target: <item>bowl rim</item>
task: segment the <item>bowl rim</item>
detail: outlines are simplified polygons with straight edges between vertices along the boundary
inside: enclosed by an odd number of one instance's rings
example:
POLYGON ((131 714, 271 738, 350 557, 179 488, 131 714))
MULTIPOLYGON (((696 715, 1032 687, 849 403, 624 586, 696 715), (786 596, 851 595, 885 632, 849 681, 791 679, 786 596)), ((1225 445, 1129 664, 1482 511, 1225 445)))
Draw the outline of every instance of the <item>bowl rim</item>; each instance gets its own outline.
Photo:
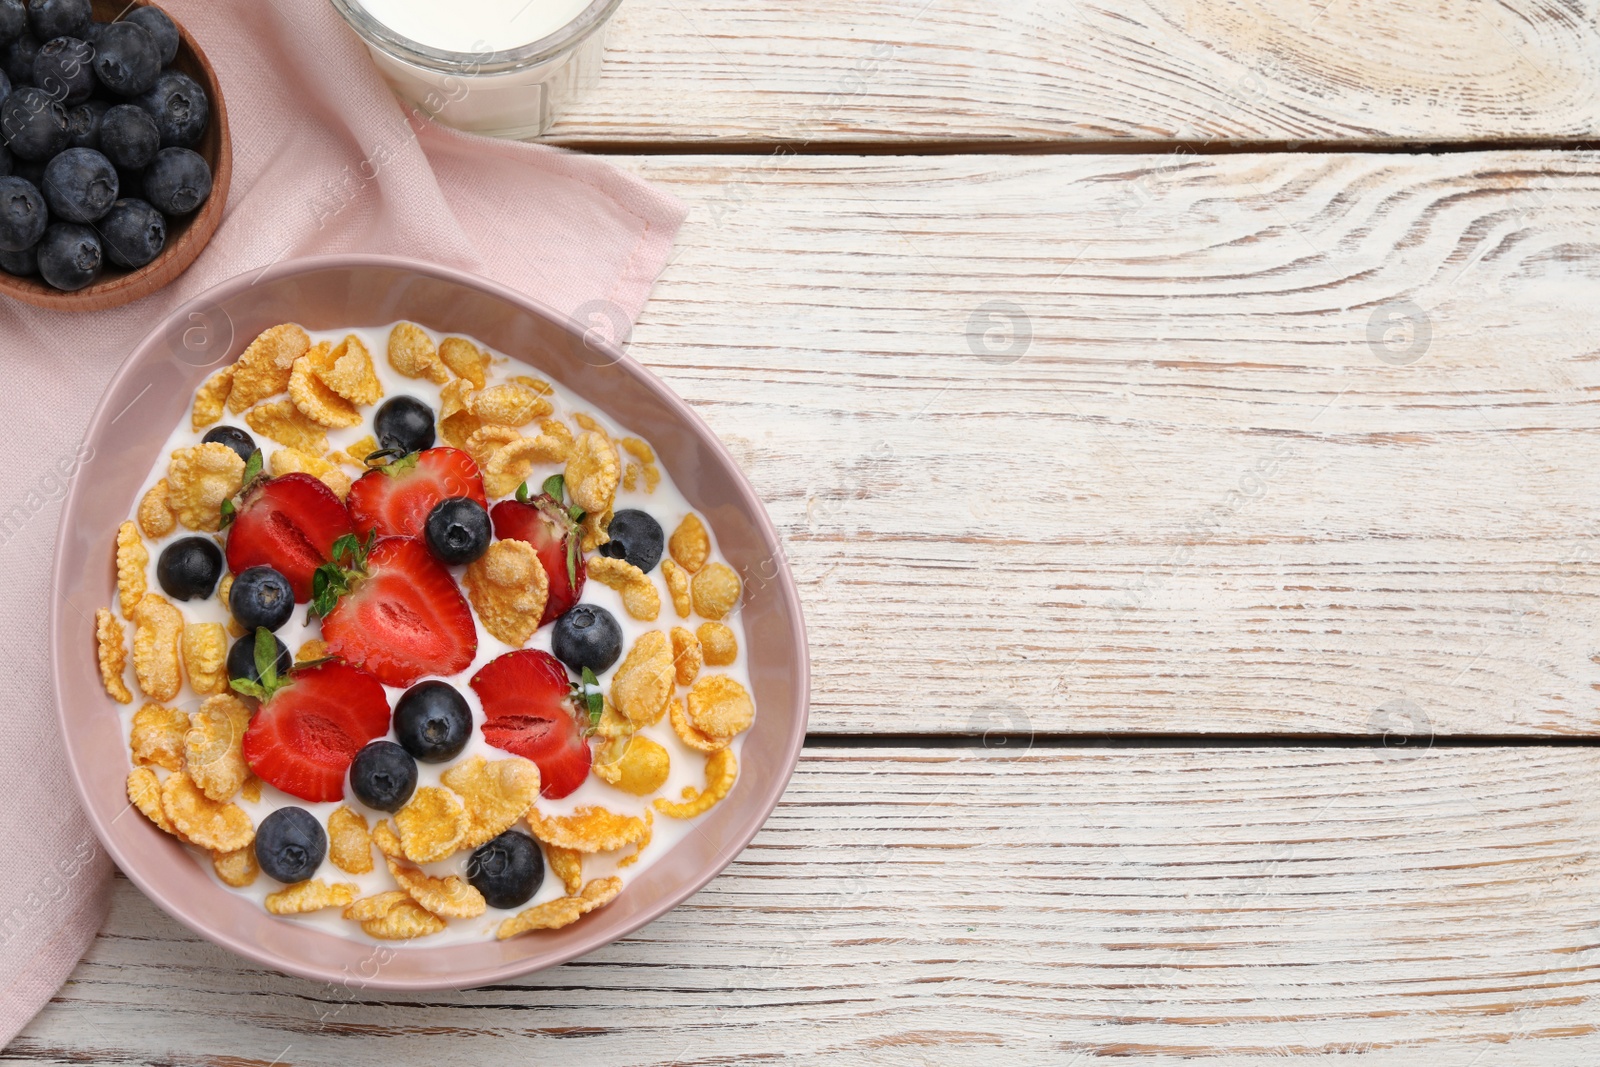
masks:
MULTIPOLYGON (((800 654, 793 666, 798 712, 783 742, 783 772, 761 783, 748 808, 757 815, 731 836, 713 863, 645 906, 600 941, 585 941, 546 957, 535 956, 447 975, 413 979, 386 978, 382 971, 363 979, 363 988, 396 991, 464 989, 516 978, 564 963, 627 937, 697 893, 737 858, 769 819, 791 780, 803 747, 809 715, 811 664, 799 593, 778 533, 761 501, 722 442, 689 405, 640 362, 607 341, 592 334, 580 340, 601 350, 640 382, 732 472, 737 499, 779 562, 777 581, 784 589, 784 614, 794 633, 800 654)), ((264 282, 322 270, 377 268, 406 271, 466 287, 507 302, 579 336, 567 316, 522 293, 468 272, 407 257, 367 253, 346 253, 286 260, 224 280, 161 317, 133 348, 108 383, 87 424, 85 439, 103 425, 117 390, 159 344, 172 325, 264 282)), ((49 616, 52 697, 57 726, 78 800, 95 834, 119 870, 169 916, 211 942, 273 970, 314 981, 337 982, 349 977, 337 968, 281 957, 269 947, 200 921, 176 907, 152 886, 99 817, 89 798, 85 768, 74 745, 62 693, 67 650, 58 639, 64 598, 52 595, 49 616)), ((81 494, 92 491, 75 477, 62 504, 50 571, 52 589, 62 588, 69 523, 81 494)))

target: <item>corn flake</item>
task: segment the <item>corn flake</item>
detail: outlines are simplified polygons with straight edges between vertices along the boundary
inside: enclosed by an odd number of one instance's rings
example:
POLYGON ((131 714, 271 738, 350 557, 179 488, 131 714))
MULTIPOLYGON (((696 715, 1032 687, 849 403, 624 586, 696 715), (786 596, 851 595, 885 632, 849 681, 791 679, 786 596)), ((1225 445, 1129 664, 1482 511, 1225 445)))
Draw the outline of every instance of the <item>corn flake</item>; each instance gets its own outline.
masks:
POLYGON ((661 570, 666 581, 676 614, 681 618, 687 618, 691 610, 691 600, 689 592, 689 574, 671 558, 661 560, 661 570))
POLYGON ((709 557, 711 547, 708 533, 702 521, 691 512, 682 521, 668 540, 668 550, 673 559, 687 571, 692 574, 699 571, 709 557))
POLYGON ((124 617, 130 617, 130 611, 144 595, 148 587, 146 575, 149 559, 135 522, 125 520, 118 529, 115 555, 118 591, 118 597, 124 617))
POLYGON ((314 372, 324 385, 335 394, 354 405, 365 405, 374 403, 385 395, 377 374, 371 354, 359 337, 349 334, 314 366, 314 372))
POLYGON ((133 763, 139 767, 159 766, 171 772, 183 769, 185 736, 190 727, 190 718, 184 712, 155 703, 146 703, 133 715, 129 743, 133 763))
POLYGON ((547 844, 544 849, 549 868, 562 880, 566 894, 577 894, 582 884, 583 853, 573 849, 567 849, 547 844))
POLYGON ((441 362, 459 378, 468 381, 474 389, 482 390, 487 383, 488 354, 470 341, 463 338, 451 336, 446 338, 440 343, 438 351, 441 362))
POLYGON ((240 797, 249 803, 258 803, 261 798, 262 780, 252 773, 240 788, 240 797))
POLYGON ((532 907, 501 923, 496 937, 502 940, 533 930, 556 929, 569 925, 586 914, 608 903, 620 893, 622 886, 621 878, 613 876, 592 881, 577 895, 560 898, 532 907))
POLYGON ((442 918, 473 918, 485 913, 487 903, 481 892, 457 875, 452 874, 441 878, 430 876, 419 870, 388 860, 387 865, 395 881, 413 900, 431 913, 442 918))
POLYGON ((551 464, 563 462, 566 457, 566 446, 556 438, 541 435, 534 438, 520 438, 501 447, 493 452, 482 467, 485 490, 490 497, 508 496, 515 492, 520 484, 528 480, 536 464, 551 464))
POLYGON ((462 796, 470 820, 470 829, 459 847, 471 849, 488 842, 509 828, 524 814, 539 795, 541 782, 538 767, 527 759, 513 757, 490 762, 476 755, 446 770, 441 776, 441 783, 462 796))
POLYGON ((538 628, 548 597, 549 585, 546 573, 535 549, 525 542, 517 540, 496 540, 486 553, 467 567, 463 582, 469 599, 486 630, 499 640, 518 647, 524 644, 538 628))
POLYGON ((482 469, 497 451, 522 439, 521 433, 512 427, 492 426, 481 426, 467 438, 462 447, 482 469))
POLYGON ((720 622, 706 622, 697 627, 696 634, 702 649, 705 665, 710 666, 728 666, 735 662, 738 652, 738 644, 736 636, 731 628, 720 622))
POLYGON ((319 638, 311 638, 301 645, 294 658, 297 664, 306 663, 328 657, 328 647, 325 641, 319 638))
POLYGON ((439 435, 449 446, 468 451, 468 442, 474 434, 484 427, 482 421, 469 411, 461 410, 447 416, 440 416, 439 421, 439 435))
POLYGON ((264 900, 265 909, 273 915, 291 915, 308 913, 332 907, 343 908, 353 903, 360 888, 352 883, 340 883, 328 884, 316 878, 292 884, 281 890, 267 895, 264 900))
POLYGON ((177 696, 182 682, 179 660, 179 647, 184 621, 181 611, 159 594, 146 593, 129 614, 136 627, 133 642, 133 656, 136 680, 146 696, 158 701, 169 701, 177 696))
POLYGON ((341 451, 331 452, 328 458, 337 462, 354 466, 365 472, 366 468, 366 458, 379 450, 379 445, 375 438, 370 434, 347 446, 341 451))
POLYGON ((390 890, 357 900, 344 909, 341 916, 346 919, 363 922, 381 918, 402 903, 411 901, 409 895, 402 890, 390 890))
POLYGON ((380 819, 373 828, 371 836, 374 844, 386 858, 395 859, 404 858, 404 851, 399 838, 386 820, 380 819))
POLYGON ((659 720, 673 691, 675 679, 675 668, 668 638, 659 631, 649 631, 639 637, 613 677, 610 690, 611 701, 632 723, 646 725, 659 720))
POLYGON ((621 592, 625 609, 631 617, 643 621, 654 621, 660 613, 660 600, 657 588, 644 572, 624 559, 598 556, 588 560, 586 565, 588 576, 603 585, 621 592))
POLYGON ((612 740, 601 746, 595 755, 592 769, 597 777, 617 788, 637 796, 644 796, 659 790, 666 781, 670 770, 670 756, 664 747, 652 739, 637 734, 612 740))
POLYGON ((191 429, 197 432, 219 421, 225 413, 228 399, 232 389, 235 369, 231 363, 209 376, 196 392, 191 415, 191 429))
POLYGON ((349 427, 360 424, 363 418, 355 405, 328 386, 317 373, 319 361, 326 361, 328 345, 324 342, 294 362, 288 386, 291 403, 309 420, 322 426, 333 428, 349 427))
POLYGON ((220 527, 220 504, 240 490, 246 462, 225 445, 213 442, 174 450, 171 454, 167 474, 169 502, 178 519, 186 528, 214 532, 220 527))
POLYGON ((535 837, 545 843, 588 853, 612 851, 638 841, 645 831, 644 820, 635 816, 619 814, 600 807, 585 805, 576 808, 572 814, 544 816, 535 806, 531 806, 526 817, 535 837))
POLYGON ((620 468, 616 452, 608 438, 602 433, 587 431, 576 439, 565 467, 565 483, 572 500, 587 513, 610 513, 619 481, 620 468))
POLYGON ((684 789, 684 802, 680 803, 658 798, 653 803, 655 809, 673 818, 690 819, 703 814, 725 797, 732 787, 737 777, 737 760, 731 749, 725 748, 710 755, 706 765, 707 786, 703 792, 690 787, 684 789))
POLYGON ((609 699, 604 699, 602 715, 594 728, 595 735, 608 740, 634 733, 638 728, 633 722, 617 711, 609 699))
POLYGON ((176 517, 169 503, 169 488, 167 479, 162 478, 144 494, 138 507, 136 515, 140 531, 148 538, 158 539, 172 532, 176 525, 176 517))
POLYGON ((254 841, 255 831, 248 814, 234 803, 210 800, 183 771, 169 774, 162 788, 161 801, 162 811, 180 836, 201 847, 217 851, 227 852, 246 847, 254 841))
POLYGON ((249 725, 251 713, 238 698, 230 694, 210 696, 191 717, 184 744, 185 769, 193 781, 210 800, 227 801, 236 793, 251 773, 241 750, 243 736, 249 725))
POLYGON ((176 836, 177 831, 162 809, 162 784, 153 771, 146 767, 136 767, 127 777, 126 790, 130 803, 163 831, 176 836))
POLYGON ((713 737, 730 738, 748 728, 753 720, 754 712, 753 702, 743 685, 727 675, 709 675, 698 680, 689 690, 686 707, 689 719, 700 731, 713 737))
POLYGON ((676 682, 681 686, 688 686, 693 684, 704 662, 703 654, 699 641, 694 632, 682 627, 673 627, 670 634, 675 666, 676 682))
POLYGON ((477 390, 467 396, 466 405, 472 413, 488 424, 515 427, 522 427, 536 419, 550 415, 554 410, 549 397, 551 391, 548 384, 525 378, 521 380, 477 390))
POLYGON ((652 810, 645 810, 644 815, 646 826, 646 831, 643 837, 635 844, 635 851, 630 855, 619 860, 618 867, 622 868, 630 866, 638 861, 643 851, 650 843, 653 837, 653 814, 652 810))
POLYGON ((275 450, 270 456, 269 471, 274 478, 288 473, 301 472, 309 474, 322 482, 342 500, 347 497, 352 486, 352 480, 336 461, 315 456, 290 448, 275 450))
POLYGON ((441 361, 435 344, 425 331, 415 324, 402 322, 394 327, 389 338, 387 353, 390 365, 399 373, 410 378, 424 378, 438 385, 445 385, 450 379, 449 371, 441 361))
POLYGON ((246 413, 245 420, 249 427, 269 439, 308 455, 323 456, 330 450, 324 427, 307 418, 289 399, 257 406, 246 413))
POLYGON ((364 874, 373 870, 373 861, 371 851, 372 841, 366 818, 347 806, 339 806, 328 818, 327 830, 329 846, 328 855, 337 868, 349 874, 364 874))
POLYGON ((720 620, 736 607, 740 598, 741 585, 738 575, 732 568, 720 561, 709 564, 695 574, 691 584, 691 595, 694 609, 697 614, 709 620, 720 620))
POLYGON ((682 742, 689 747, 708 754, 713 753, 728 746, 732 739, 713 737, 700 731, 689 721, 682 701, 675 697, 671 702, 669 710, 669 719, 674 731, 682 742))
POLYGON ((310 336, 296 324, 283 324, 267 329, 253 341, 235 363, 231 390, 228 397, 228 409, 235 414, 243 412, 259 401, 283 392, 288 388, 293 364, 311 348, 310 336))
POLYGON ((252 885, 260 872, 253 845, 228 852, 211 852, 211 858, 213 867, 219 878, 227 885, 240 888, 252 885))
POLYGON ((445 921, 408 898, 391 908, 379 918, 367 920, 361 923, 362 930, 370 936, 382 940, 410 940, 444 931, 447 925, 445 921))
POLYGON ((123 626, 108 608, 96 609, 96 634, 97 660, 103 685, 107 692, 115 701, 125 704, 131 703, 133 696, 125 684, 124 675, 127 659, 123 626))
POLYGON ((198 695, 210 696, 229 692, 229 681, 226 669, 227 637, 224 626, 220 622, 186 623, 180 641, 181 660, 192 687, 198 695))
POLYGON ((581 548, 586 553, 590 553, 610 541, 608 529, 613 513, 609 509, 602 513, 585 512, 580 523, 582 534, 581 548))
POLYGON ((470 819, 461 800, 450 790, 430 785, 417 788, 411 799, 393 818, 404 855, 415 863, 433 862, 450 855, 458 849, 470 830, 470 819))

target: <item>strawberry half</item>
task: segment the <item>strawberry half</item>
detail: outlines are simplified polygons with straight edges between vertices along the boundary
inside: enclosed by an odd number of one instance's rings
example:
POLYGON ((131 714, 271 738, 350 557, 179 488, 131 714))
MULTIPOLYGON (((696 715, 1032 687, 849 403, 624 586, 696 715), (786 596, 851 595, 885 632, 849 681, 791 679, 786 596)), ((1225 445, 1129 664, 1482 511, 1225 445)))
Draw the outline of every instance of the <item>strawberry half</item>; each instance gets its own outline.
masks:
POLYGON ((388 686, 404 687, 427 675, 447 676, 465 669, 477 655, 477 630, 471 611, 449 571, 432 557, 423 541, 400 537, 382 537, 365 549, 353 536, 336 547, 335 560, 318 571, 312 611, 322 615, 322 635, 330 654, 366 669, 388 686))
POLYGON ((243 757, 258 777, 289 794, 311 802, 342 800, 347 770, 361 747, 389 731, 390 708, 384 687, 374 675, 339 661, 293 670, 260 706, 242 740, 243 757))
POLYGON ((522 648, 499 656, 481 668, 469 683, 481 700, 486 716, 482 731, 487 744, 534 761, 541 773, 541 796, 553 799, 568 796, 588 777, 592 756, 590 745, 579 722, 572 699, 572 684, 563 665, 546 651, 522 648))
POLYGON ((548 598, 539 626, 548 625, 578 602, 586 580, 586 567, 578 544, 579 530, 564 506, 548 493, 542 493, 524 502, 508 499, 498 503, 489 511, 495 535, 498 539, 513 539, 523 541, 534 547, 544 568, 548 581, 548 598))
POLYGON ((454 448, 441 446, 410 454, 381 467, 373 468, 356 480, 348 496, 347 505, 357 533, 364 538, 374 531, 380 536, 422 537, 427 516, 439 502, 452 497, 468 497, 487 509, 487 500, 477 463, 466 453, 454 448))
POLYGON ((237 574, 254 565, 269 565, 289 579, 297 603, 311 599, 312 577, 317 568, 329 560, 335 540, 352 532, 349 514, 336 495, 327 486, 307 473, 294 473, 258 482, 245 491, 227 533, 226 558, 230 572, 237 574))

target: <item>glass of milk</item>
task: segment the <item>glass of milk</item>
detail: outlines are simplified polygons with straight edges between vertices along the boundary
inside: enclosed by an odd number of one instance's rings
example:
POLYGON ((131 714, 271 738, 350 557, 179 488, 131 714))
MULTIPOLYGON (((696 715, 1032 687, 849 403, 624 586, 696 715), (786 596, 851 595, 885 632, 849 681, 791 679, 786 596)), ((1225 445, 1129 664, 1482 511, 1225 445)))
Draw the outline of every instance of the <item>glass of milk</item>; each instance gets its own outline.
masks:
POLYGON ((597 78, 603 54, 603 30, 621 0, 332 0, 335 7, 366 43, 381 73, 399 96, 442 123, 468 131, 511 138, 526 138, 542 134, 567 100, 597 78))

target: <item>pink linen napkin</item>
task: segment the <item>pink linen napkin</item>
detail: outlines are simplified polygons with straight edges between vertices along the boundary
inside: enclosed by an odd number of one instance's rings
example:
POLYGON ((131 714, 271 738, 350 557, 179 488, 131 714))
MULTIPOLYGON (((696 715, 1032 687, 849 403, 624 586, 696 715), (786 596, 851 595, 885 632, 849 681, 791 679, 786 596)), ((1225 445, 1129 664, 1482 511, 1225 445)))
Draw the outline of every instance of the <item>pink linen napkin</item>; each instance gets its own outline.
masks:
MULTIPOLYGON (((0 1046, 4 1046, 59 987, 100 925, 107 906, 110 865, 82 815, 67 774, 48 679, 45 627, 50 593, 48 575, 59 511, 91 409, 123 357, 163 312, 223 279, 282 260, 319 253, 369 251, 418 257, 487 276, 567 313, 598 299, 633 321, 666 259, 685 210, 676 200, 595 159, 549 148, 462 135, 407 114, 377 76, 365 48, 324 0, 164 0, 166 9, 187 27, 217 67, 234 133, 234 175, 225 221, 197 263, 166 291, 123 308, 88 314, 49 313, 0 299, 0 374, 6 439, 0 469, 0 642, 7 662, 5 712, 0 718, 0 1046)), ((170 427, 151 427, 152 437, 164 437, 170 427)))

